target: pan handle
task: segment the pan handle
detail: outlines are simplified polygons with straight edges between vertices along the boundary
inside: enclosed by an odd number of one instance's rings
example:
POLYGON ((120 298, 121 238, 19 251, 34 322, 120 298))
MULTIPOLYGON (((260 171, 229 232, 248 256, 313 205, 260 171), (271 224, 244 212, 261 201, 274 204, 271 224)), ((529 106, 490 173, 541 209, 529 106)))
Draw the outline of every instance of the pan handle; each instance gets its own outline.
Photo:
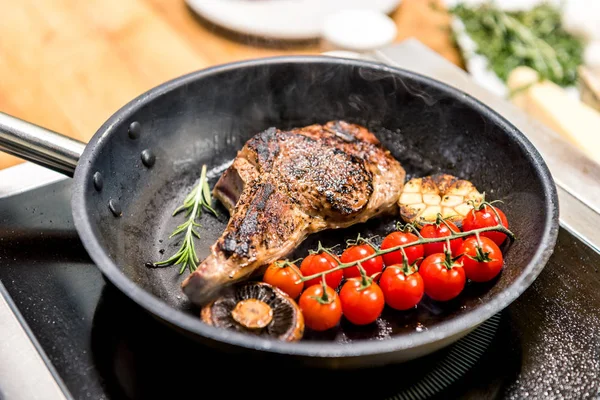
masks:
POLYGON ((0 150, 23 159, 30 161, 68 176, 73 177, 76 166, 85 148, 85 143, 76 140, 39 126, 0 112, 0 150))

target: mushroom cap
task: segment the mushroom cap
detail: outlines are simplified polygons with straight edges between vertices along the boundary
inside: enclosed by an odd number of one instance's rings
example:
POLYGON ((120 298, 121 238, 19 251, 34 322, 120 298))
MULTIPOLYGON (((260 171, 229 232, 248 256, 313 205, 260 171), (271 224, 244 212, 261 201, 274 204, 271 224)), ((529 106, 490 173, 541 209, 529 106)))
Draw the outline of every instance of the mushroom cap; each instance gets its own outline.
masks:
POLYGON ((209 325, 265 337, 273 338, 286 341, 296 341, 302 338, 304 331, 304 320, 303 315, 297 303, 284 292, 277 288, 264 282, 248 281, 233 286, 220 297, 203 307, 201 311, 201 319, 209 325))

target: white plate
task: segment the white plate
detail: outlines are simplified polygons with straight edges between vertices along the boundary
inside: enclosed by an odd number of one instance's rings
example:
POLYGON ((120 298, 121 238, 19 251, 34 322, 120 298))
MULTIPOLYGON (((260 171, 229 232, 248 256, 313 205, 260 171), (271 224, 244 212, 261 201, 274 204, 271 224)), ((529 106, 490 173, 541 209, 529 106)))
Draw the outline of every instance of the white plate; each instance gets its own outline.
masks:
POLYGON ((366 8, 386 13, 390 13, 397 8, 401 0, 186 0, 189 7, 204 18, 219 26, 238 32, 267 38, 293 40, 315 39, 320 37, 322 24, 325 17, 331 13, 344 8, 366 8))

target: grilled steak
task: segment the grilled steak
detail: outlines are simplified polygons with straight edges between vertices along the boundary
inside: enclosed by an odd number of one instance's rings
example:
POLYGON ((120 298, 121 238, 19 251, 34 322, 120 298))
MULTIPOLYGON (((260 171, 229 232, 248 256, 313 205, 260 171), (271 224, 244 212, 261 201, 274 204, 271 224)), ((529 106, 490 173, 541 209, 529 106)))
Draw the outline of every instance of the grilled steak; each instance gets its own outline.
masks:
POLYGON ((286 131, 271 128, 252 137, 239 152, 233 163, 223 174, 212 192, 230 212, 230 219, 224 233, 211 248, 211 253, 183 283, 183 290, 193 303, 201 306, 213 298, 222 287, 246 278, 262 266, 287 256, 310 234, 327 229, 343 228, 385 213, 397 212, 397 201, 402 190, 405 177, 404 169, 366 128, 341 121, 333 121, 323 125, 314 125, 286 131))

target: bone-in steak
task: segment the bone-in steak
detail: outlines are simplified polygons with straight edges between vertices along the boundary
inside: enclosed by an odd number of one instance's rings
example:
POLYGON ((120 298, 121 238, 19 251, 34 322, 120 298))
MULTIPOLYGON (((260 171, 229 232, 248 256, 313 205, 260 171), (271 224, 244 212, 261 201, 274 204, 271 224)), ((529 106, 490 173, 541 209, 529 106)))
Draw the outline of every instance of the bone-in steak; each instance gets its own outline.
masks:
POLYGON ((396 204, 404 184, 405 170, 380 143, 376 137, 364 127, 340 121, 333 121, 323 125, 314 125, 286 131, 271 128, 256 135, 245 144, 230 167, 225 171, 215 186, 213 193, 229 211, 230 219, 224 233, 211 248, 211 253, 183 283, 183 290, 193 303, 201 306, 213 298, 221 288, 248 277, 260 267, 287 256, 310 234, 327 229, 343 228, 385 213, 397 212, 396 204))

